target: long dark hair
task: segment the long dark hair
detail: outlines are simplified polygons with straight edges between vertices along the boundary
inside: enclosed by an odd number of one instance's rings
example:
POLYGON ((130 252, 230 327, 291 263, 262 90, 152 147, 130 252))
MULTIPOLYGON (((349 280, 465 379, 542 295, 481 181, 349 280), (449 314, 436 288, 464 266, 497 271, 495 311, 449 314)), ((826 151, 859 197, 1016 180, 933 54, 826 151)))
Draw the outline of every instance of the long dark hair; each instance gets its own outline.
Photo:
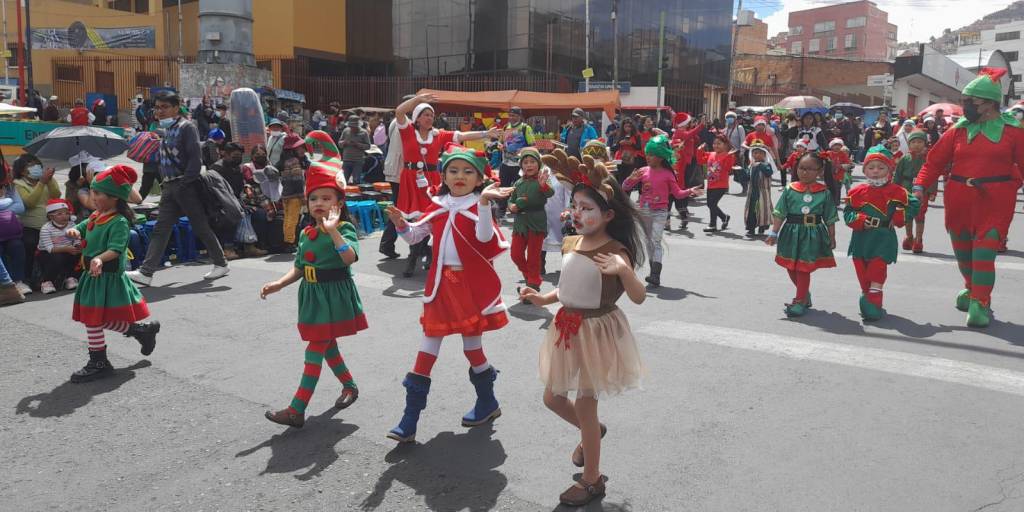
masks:
POLYGON ((646 231, 639 221, 639 214, 634 205, 624 193, 615 179, 610 178, 604 182, 614 190, 608 201, 594 188, 581 183, 576 185, 573 189, 573 196, 577 193, 583 193, 597 204, 602 212, 612 210, 615 214, 605 229, 609 235, 624 246, 630 258, 632 267, 637 268, 644 264, 645 258, 644 241, 647 235, 646 231))
POLYGON ((129 226, 134 225, 135 215, 134 211, 130 207, 127 202, 123 199, 117 198, 116 203, 115 209, 117 213, 123 216, 127 219, 129 226))

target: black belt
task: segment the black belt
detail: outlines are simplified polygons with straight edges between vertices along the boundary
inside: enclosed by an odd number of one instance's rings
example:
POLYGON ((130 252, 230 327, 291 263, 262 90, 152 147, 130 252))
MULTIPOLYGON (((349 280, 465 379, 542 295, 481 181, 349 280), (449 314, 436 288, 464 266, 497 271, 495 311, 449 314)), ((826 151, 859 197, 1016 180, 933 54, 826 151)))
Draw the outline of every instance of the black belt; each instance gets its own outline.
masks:
POLYGON ((976 187, 986 183, 1005 182, 1013 180, 1013 176, 1009 175, 992 176, 984 177, 968 177, 957 175, 950 175, 949 177, 951 180, 963 183, 969 187, 976 187))
POLYGON ((418 167, 419 162, 415 163, 405 163, 404 167, 408 169, 414 170, 435 171, 439 170, 437 164, 424 164, 423 168, 418 167))
POLYGON ((307 282, 312 283, 334 282, 351 279, 351 274, 347 268, 337 269, 318 269, 312 266, 304 266, 304 277, 307 282))
POLYGON ((872 217, 868 216, 864 221, 864 226, 868 228, 885 228, 890 226, 890 220, 876 217, 872 217))
POLYGON ((822 220, 820 216, 816 214, 790 214, 792 215, 787 215, 786 219, 787 223, 800 223, 806 225, 814 225, 821 224, 822 220))

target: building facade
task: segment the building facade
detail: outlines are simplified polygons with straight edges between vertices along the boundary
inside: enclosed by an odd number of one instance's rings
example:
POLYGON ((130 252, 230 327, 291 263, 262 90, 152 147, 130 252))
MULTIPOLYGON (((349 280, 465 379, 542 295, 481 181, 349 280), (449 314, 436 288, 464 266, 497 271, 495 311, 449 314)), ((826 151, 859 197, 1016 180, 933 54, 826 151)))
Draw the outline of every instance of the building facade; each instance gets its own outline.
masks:
MULTIPOLYGON (((992 51, 999 50, 1011 66, 1016 66, 1024 52, 1024 20, 995 25, 994 28, 980 30, 975 37, 965 37, 960 39, 956 54, 952 58, 963 64, 966 68, 977 68, 988 64, 992 51)), ((1022 76, 1020 70, 1012 70, 1011 79, 1015 92, 1010 100, 1021 100, 1022 76)))
POLYGON ((764 21, 757 19, 752 11, 741 11, 738 17, 735 39, 735 54, 751 54, 755 55, 766 54, 768 49, 768 26, 764 21))
POLYGON ((789 27, 785 47, 790 54, 835 57, 854 59, 894 61, 897 42, 897 26, 888 22, 888 13, 878 8, 875 3, 867 0, 851 2, 789 13, 789 27))

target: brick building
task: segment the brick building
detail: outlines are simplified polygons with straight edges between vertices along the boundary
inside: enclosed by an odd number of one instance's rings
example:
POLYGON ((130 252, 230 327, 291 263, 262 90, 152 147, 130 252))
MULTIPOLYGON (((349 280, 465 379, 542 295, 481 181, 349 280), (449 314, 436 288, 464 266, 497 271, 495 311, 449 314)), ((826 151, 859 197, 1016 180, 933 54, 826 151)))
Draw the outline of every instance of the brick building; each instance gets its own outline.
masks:
POLYGON ((847 101, 865 105, 881 105, 883 98, 883 89, 866 86, 867 76, 893 73, 893 64, 885 61, 871 61, 810 56, 737 54, 734 62, 736 103, 747 105, 772 105, 786 96, 797 95, 828 96, 832 103, 847 101))
POLYGON ((735 48, 736 53, 745 54, 766 54, 768 46, 768 26, 764 21, 757 19, 752 11, 742 11, 738 18, 738 22, 736 27, 735 48))
POLYGON ((789 13, 789 26, 786 48, 789 53, 795 55, 812 55, 870 60, 894 61, 897 42, 897 26, 888 22, 888 13, 879 9, 875 3, 868 0, 861 0, 853 2, 793 12, 789 13))

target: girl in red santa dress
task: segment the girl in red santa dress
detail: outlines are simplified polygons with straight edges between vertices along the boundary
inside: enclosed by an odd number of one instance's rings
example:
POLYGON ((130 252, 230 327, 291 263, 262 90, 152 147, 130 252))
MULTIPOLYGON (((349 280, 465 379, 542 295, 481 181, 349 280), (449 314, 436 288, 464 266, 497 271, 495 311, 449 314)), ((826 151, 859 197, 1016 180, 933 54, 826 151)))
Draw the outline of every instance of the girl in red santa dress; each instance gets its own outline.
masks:
POLYGON ((387 213, 402 238, 413 246, 433 235, 432 260, 425 285, 423 314, 420 319, 424 334, 413 368, 403 381, 406 391, 406 406, 400 423, 386 436, 402 443, 414 441, 420 412, 425 408, 431 382, 430 375, 444 337, 455 334, 462 335, 465 355, 470 365, 469 378, 477 393, 476 405, 462 419, 462 425, 469 427, 483 424, 500 416, 501 412, 493 390, 497 372, 488 361, 482 349, 482 333, 504 327, 508 322, 506 307, 501 298, 501 282, 493 266, 493 260, 506 251, 509 245, 492 218, 491 201, 507 198, 513 189, 484 184, 490 173, 484 152, 450 145, 440 161, 445 183, 429 205, 423 205, 419 219, 411 224, 406 221, 408 213, 390 206, 387 213))
MULTIPOLYGON (((442 181, 438 166, 442 151, 448 144, 484 138, 486 136, 497 136, 499 132, 496 127, 489 131, 463 132, 443 130, 433 128, 435 112, 429 102, 437 100, 433 94, 420 94, 400 104, 396 109, 396 119, 402 143, 404 162, 399 178, 398 196, 395 206, 407 216, 407 220, 417 220, 432 204, 431 197, 435 194, 442 181)), ((428 248, 429 239, 425 238, 411 248, 404 273, 404 277, 412 277, 417 262, 420 258, 426 258, 424 269, 428 267, 431 254, 428 248)))

